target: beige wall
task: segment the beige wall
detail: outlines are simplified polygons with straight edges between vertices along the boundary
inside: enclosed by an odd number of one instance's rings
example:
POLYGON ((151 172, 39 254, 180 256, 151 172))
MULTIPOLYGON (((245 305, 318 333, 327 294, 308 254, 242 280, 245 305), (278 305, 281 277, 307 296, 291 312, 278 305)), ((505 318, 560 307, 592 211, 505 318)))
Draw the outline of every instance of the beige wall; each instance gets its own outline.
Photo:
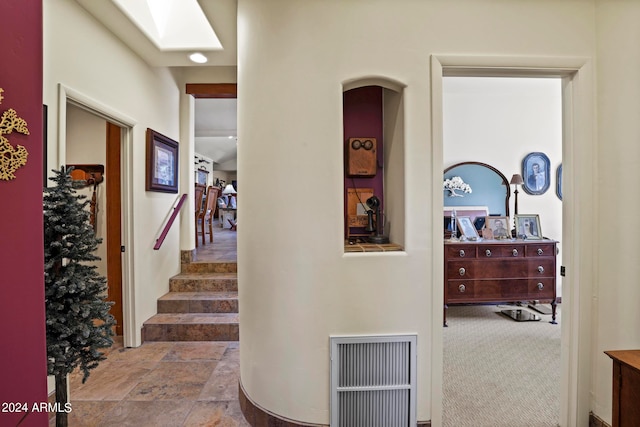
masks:
POLYGON ((582 56, 594 56, 593 3, 585 1, 413 1, 391 2, 378 1, 316 2, 239 0, 239 138, 243 141, 239 153, 239 179, 242 184, 242 207, 247 211, 261 211, 261 215, 243 217, 243 231, 238 242, 241 324, 241 377, 248 394, 261 407, 297 421, 329 423, 329 335, 418 333, 418 421, 438 419, 438 395, 431 395, 440 373, 430 370, 434 359, 441 357, 442 349, 430 347, 439 325, 433 324, 432 299, 434 270, 442 267, 431 263, 440 248, 433 247, 431 207, 443 199, 433 193, 431 114, 429 69, 431 54, 582 56), (385 77, 406 85, 403 94, 405 126, 405 252, 397 254, 344 255, 342 244, 342 82, 370 76, 385 77), (264 191, 263 176, 270 176, 274 182, 288 182, 287 197, 264 191))
POLYGON ((640 3, 635 1, 598 1, 596 26, 598 35, 597 51, 598 61, 597 93, 598 101, 597 106, 598 166, 596 170, 598 202, 593 208, 598 212, 597 232, 599 243, 595 249, 598 268, 593 297, 594 305, 592 322, 593 330, 593 361, 594 381, 593 386, 594 412, 610 423, 611 417, 611 359, 602 353, 606 350, 640 349, 640 311, 638 307, 640 300, 640 287, 634 279, 640 271, 636 246, 640 235, 635 225, 637 221, 635 213, 640 207, 640 194, 637 190, 640 179, 639 161, 640 157, 640 96, 640 79, 640 52, 633 42, 640 39, 640 3))
MULTIPOLYGON (((49 140, 48 161, 51 168, 64 162, 66 141, 59 138, 60 128, 57 119, 60 115, 58 104, 58 84, 71 89, 93 104, 128 118, 134 123, 131 140, 126 142, 124 150, 130 166, 124 171, 129 184, 125 189, 128 206, 136 206, 130 213, 128 254, 134 263, 125 278, 132 290, 124 295, 131 305, 130 320, 132 333, 124 344, 139 345, 142 323, 156 313, 157 298, 168 291, 168 278, 179 272, 179 228, 173 226, 161 250, 151 250, 177 195, 145 191, 145 132, 148 127, 179 141, 179 89, 169 69, 149 67, 75 2, 71 0, 44 1, 44 103, 49 106, 49 140), (62 159, 58 158, 59 148, 63 150, 62 159)), ((184 144, 180 146, 182 159, 188 146, 184 144)), ((125 322, 128 315, 125 299, 125 322)))

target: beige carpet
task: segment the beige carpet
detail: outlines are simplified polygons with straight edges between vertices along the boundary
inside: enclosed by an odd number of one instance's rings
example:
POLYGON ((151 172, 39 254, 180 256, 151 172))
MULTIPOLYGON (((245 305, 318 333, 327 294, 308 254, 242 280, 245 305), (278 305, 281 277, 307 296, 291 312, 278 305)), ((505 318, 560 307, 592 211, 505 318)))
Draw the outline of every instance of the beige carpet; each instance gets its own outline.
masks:
POLYGON ((517 322, 499 313, 502 309, 523 308, 504 305, 484 305, 480 306, 450 306, 448 310, 448 327, 444 328, 444 370, 443 423, 445 427, 502 427, 557 427, 559 420, 560 360, 560 315, 557 325, 549 324, 551 316, 528 310, 541 316, 541 321, 517 322))

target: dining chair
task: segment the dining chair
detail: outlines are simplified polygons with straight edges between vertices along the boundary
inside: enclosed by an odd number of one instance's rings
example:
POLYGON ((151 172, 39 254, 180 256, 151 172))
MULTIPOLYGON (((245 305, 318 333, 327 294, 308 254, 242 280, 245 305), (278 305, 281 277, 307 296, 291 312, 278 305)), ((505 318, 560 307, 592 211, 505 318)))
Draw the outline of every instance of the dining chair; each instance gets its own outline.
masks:
POLYGON ((217 202, 218 195, 220 190, 218 187, 208 186, 204 207, 200 215, 201 221, 200 223, 202 235, 202 244, 205 245, 205 237, 207 233, 207 228, 210 239, 210 242, 213 243, 213 227, 214 215, 217 202))
POLYGON ((195 184, 194 198, 195 208, 195 243, 198 248, 198 223, 203 206, 203 199, 206 188, 204 185, 199 184, 195 184))

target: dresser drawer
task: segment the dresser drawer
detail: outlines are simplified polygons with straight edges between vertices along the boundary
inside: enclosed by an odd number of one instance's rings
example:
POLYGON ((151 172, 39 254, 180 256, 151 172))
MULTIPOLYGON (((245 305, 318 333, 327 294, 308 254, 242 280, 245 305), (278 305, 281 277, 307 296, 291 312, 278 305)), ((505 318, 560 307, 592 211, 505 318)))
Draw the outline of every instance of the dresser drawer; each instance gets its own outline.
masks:
POLYGON ((476 245, 445 245, 445 259, 472 259, 476 258, 476 245))
POLYGON ((514 258, 525 257, 525 246, 516 244, 512 245, 504 244, 499 245, 478 245, 478 258, 514 258))
POLYGON ((555 262, 553 258, 549 259, 547 258, 533 259, 522 258, 517 260, 498 258, 494 259, 479 260, 481 259, 463 261, 453 260, 448 261, 445 266, 445 274, 447 279, 463 279, 467 280, 480 279, 504 279, 515 278, 513 279, 532 277, 532 278, 545 277, 555 277, 555 262))
POLYGON ((543 278, 539 280, 533 280, 531 278, 528 282, 528 292, 529 298, 534 300, 549 299, 555 299, 555 280, 550 278, 543 278))
POLYGON ((526 257, 555 257, 555 244, 541 243, 539 244, 531 244, 526 247, 526 257))
POLYGON ((490 302, 504 300, 509 300, 516 301, 529 299, 528 292, 529 280, 526 279, 508 280, 451 280, 447 281, 446 302, 490 302))

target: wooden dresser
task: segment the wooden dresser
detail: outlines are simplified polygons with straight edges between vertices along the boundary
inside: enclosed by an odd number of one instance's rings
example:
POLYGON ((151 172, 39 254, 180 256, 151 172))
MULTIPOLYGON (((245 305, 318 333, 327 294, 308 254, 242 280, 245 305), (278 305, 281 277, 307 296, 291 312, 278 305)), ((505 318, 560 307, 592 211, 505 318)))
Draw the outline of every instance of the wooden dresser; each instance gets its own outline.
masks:
POLYGON ((512 240, 506 241, 488 240, 476 242, 444 242, 444 325, 447 326, 446 317, 448 304, 531 301, 539 300, 550 301, 552 306, 552 323, 556 323, 556 240, 512 240))
POLYGON ((613 359, 613 389, 612 412, 612 427, 636 427, 640 425, 640 405, 637 404, 640 400, 640 350, 617 350, 604 352, 613 359))

